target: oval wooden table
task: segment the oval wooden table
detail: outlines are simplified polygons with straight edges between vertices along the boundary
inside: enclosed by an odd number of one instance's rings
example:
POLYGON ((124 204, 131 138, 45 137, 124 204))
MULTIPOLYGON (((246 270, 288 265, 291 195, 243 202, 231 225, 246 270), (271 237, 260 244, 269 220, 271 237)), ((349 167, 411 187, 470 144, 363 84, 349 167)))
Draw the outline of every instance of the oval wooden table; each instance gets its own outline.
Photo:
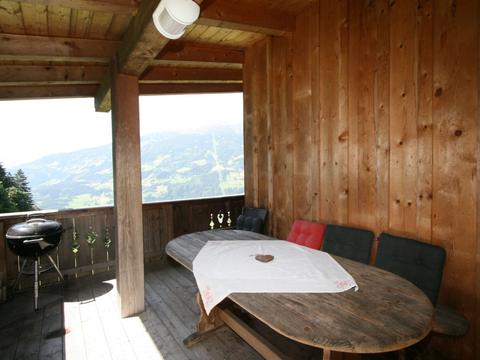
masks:
MULTIPOLYGON (((252 315, 282 335, 301 343, 324 349, 324 359, 329 357, 332 352, 361 353, 375 353, 399 350, 419 342, 431 331, 434 308, 422 291, 406 280, 396 275, 378 268, 339 257, 333 256, 355 279, 359 287, 358 292, 352 289, 345 292, 332 294, 264 293, 259 294, 239 293, 230 294, 228 298, 252 315)), ((272 239, 266 236, 246 231, 234 230, 213 230, 183 235, 169 242, 166 249, 168 255, 190 270, 195 257, 208 240, 249 240, 272 239)))

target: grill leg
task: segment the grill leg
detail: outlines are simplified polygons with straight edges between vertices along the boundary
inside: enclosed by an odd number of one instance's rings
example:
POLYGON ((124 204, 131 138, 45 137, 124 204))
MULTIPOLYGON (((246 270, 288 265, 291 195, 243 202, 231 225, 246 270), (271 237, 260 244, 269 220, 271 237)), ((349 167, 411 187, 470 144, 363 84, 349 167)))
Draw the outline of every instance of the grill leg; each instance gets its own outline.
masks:
POLYGON ((48 253, 47 255, 48 259, 49 259, 57 273, 63 282, 64 279, 63 276, 60 271, 57 265, 50 255, 48 253))
POLYGON ((38 260, 39 259, 35 258, 34 265, 34 310, 37 311, 38 309, 38 260))
POLYGON ((20 271, 17 276, 17 277, 13 286, 13 291, 15 291, 18 285, 22 274, 27 262, 27 261, 26 257, 23 261, 20 271))

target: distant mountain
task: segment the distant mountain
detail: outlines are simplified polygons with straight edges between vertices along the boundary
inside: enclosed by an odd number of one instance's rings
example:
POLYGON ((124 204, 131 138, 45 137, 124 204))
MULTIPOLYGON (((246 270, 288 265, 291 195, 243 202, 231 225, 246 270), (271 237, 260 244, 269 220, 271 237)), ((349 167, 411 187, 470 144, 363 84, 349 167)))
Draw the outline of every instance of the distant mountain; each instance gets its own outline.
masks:
MULTIPOLYGON (((145 136, 141 138, 142 158, 142 170, 143 202, 152 202, 244 193, 243 150, 243 137, 241 129, 217 128, 206 131, 194 133, 158 133, 145 136)), ((108 205, 113 205, 112 153, 111 144, 69 153, 51 155, 27 164, 19 166, 26 174, 37 206, 43 209, 58 209, 108 205)), ((12 172, 17 169, 8 169, 12 172)))

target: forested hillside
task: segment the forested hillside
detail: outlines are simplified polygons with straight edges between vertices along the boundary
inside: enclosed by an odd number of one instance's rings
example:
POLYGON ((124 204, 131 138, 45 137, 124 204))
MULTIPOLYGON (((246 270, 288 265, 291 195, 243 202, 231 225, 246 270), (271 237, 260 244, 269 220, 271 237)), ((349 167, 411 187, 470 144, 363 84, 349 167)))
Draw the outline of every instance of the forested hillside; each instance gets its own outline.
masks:
MULTIPOLYGON (((160 133, 148 135, 142 138, 142 177, 144 202, 150 202, 244 193, 243 166, 243 135, 239 129, 221 128, 198 133, 160 133)), ((113 192, 111 144, 64 154, 55 154, 21 166, 28 178, 36 205, 42 209, 52 209, 75 208, 113 204, 113 192)))

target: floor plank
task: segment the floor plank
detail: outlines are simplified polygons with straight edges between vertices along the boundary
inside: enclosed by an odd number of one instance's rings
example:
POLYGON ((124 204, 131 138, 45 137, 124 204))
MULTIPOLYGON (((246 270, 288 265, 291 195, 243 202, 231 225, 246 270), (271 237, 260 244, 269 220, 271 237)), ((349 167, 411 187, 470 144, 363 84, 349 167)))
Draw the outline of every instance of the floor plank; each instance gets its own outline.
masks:
POLYGON ((194 278, 191 273, 184 269, 171 264, 167 266, 157 267, 147 273, 145 279, 146 310, 141 315, 122 320, 118 313, 115 283, 112 273, 104 273, 77 279, 70 279, 64 284, 40 288, 39 311, 33 312, 32 291, 26 291, 16 294, 12 299, 0 305, 0 360, 26 359, 56 359, 79 360, 102 359, 126 359, 183 360, 226 359, 239 360, 262 359, 259 355, 228 328, 224 327, 208 338, 190 349, 184 347, 182 340, 194 331, 198 317, 198 310, 195 300, 197 290, 194 278))

